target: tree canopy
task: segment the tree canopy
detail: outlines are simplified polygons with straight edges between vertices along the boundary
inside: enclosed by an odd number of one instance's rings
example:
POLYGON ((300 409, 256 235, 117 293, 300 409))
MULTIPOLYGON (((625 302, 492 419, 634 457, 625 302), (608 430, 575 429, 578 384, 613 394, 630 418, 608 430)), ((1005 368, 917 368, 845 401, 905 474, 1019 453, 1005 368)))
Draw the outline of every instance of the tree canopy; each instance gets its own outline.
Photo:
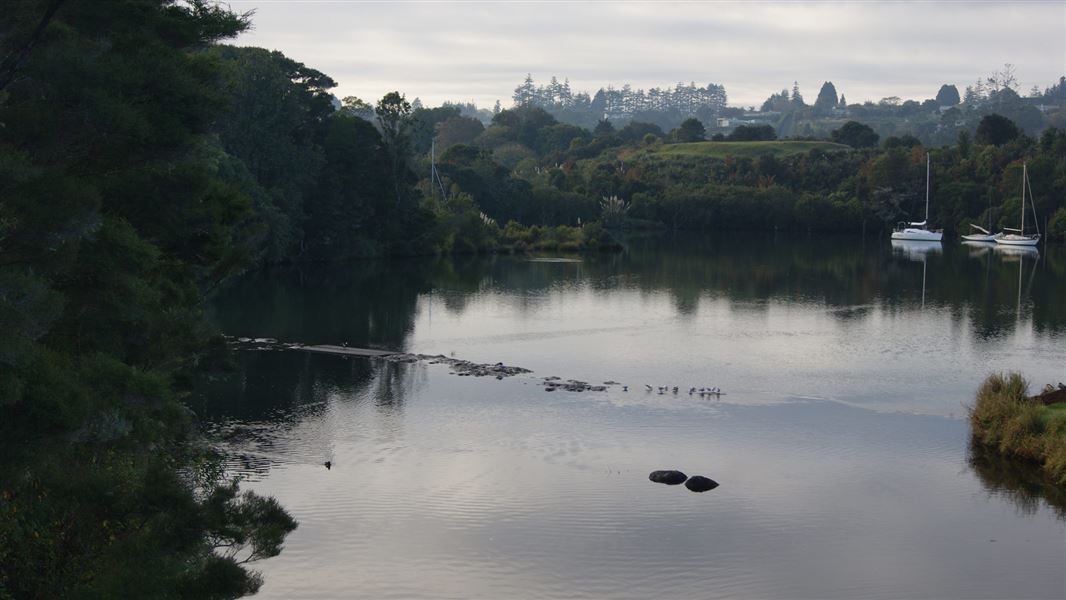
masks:
POLYGON ((247 28, 248 18, 204 1, 127 0, 121 3, 26 0, 4 15, 0 52, 0 242, 0 454, 0 598, 122 597, 231 598, 256 592, 262 581, 244 561, 275 555, 296 523, 274 500, 238 490, 199 441, 192 414, 181 402, 190 394, 188 379, 224 354, 201 318, 202 294, 241 269, 258 240, 252 218, 252 195, 230 171, 238 161, 222 151, 211 127, 224 113, 233 81, 209 48, 247 28))
POLYGON ((880 137, 867 125, 854 121, 848 121, 838 129, 832 131, 831 136, 832 140, 836 142, 846 144, 855 148, 863 148, 876 146, 880 137))
POLYGON ((682 122, 680 126, 672 132, 672 138, 677 142, 689 142, 704 141, 706 133, 704 125, 698 119, 690 118, 682 122))
POLYGON ((991 114, 982 118, 978 126, 975 139, 978 144, 1002 145, 1015 139, 1020 135, 1019 129, 1012 121, 1001 115, 997 114, 991 114))
POLYGON ((778 139, 772 126, 768 125, 740 125, 733 130, 726 138, 730 141, 768 141, 778 139))
POLYGON ((814 105, 817 110, 826 113, 837 106, 837 91, 833 83, 828 81, 823 84, 820 90, 814 105))
POLYGON ((955 85, 943 84, 937 94, 935 99, 938 106, 954 106, 960 103, 961 99, 958 90, 955 85))

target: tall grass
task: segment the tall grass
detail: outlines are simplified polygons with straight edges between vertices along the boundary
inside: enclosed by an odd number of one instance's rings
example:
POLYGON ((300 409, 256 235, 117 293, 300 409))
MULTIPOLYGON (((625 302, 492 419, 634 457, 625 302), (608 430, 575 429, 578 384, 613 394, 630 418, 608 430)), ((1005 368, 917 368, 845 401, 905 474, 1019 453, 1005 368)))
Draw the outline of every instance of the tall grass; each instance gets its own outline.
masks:
POLYGON ((1029 397, 1029 383, 1018 373, 989 375, 977 391, 975 403, 970 409, 970 422, 975 442, 994 448, 1003 454, 1035 462, 1041 464, 1045 473, 1058 485, 1066 487, 1066 412, 1058 405, 1045 406, 1041 401, 1029 397))

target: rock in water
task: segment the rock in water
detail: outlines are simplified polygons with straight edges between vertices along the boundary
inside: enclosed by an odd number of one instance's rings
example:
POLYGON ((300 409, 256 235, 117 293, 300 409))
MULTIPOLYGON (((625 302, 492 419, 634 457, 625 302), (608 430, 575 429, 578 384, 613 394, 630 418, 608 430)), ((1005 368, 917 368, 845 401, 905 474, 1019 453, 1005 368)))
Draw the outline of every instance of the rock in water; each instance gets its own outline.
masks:
POLYGON ((697 492, 704 492, 714 489, 720 485, 712 479, 702 476, 693 476, 686 481, 685 485, 690 491, 697 492))
POLYGON ((667 485, 678 485, 685 482, 687 477, 684 473, 674 470, 660 470, 652 472, 649 476, 649 480, 653 482, 666 484, 667 485))

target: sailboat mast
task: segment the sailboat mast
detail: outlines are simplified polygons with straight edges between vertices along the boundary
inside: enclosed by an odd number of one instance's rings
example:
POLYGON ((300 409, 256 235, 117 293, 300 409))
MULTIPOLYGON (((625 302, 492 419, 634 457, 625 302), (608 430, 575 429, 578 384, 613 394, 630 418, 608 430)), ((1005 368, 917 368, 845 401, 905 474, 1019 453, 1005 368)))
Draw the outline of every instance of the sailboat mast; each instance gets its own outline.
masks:
POLYGON ((1023 161, 1022 194, 1021 217, 1021 229, 1020 233, 1024 236, 1025 226, 1025 193, 1027 174, 1027 165, 1023 161))
POLYGON ((1031 182, 1026 173, 1025 178, 1025 183, 1028 188, 1028 193, 1030 208, 1033 213, 1034 217, 1033 218, 1036 229, 1037 235, 1040 235, 1039 220, 1037 215, 1035 211, 1035 199, 1033 195, 1031 182))
POLYGON ((927 171, 926 184, 927 182, 926 191, 926 208, 925 215, 926 227, 928 227, 929 213, 930 182, 930 156, 927 151, 927 171))

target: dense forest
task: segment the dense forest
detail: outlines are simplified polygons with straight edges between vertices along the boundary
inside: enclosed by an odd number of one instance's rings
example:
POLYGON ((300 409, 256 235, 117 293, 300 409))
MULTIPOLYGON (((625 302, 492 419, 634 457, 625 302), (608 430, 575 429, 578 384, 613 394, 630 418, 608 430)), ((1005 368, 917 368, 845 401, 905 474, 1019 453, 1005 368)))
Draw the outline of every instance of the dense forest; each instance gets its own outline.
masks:
MULTIPOLYGON (((262 265, 397 255, 512 251, 616 249, 615 232, 624 228, 747 229, 882 233, 898 220, 917 217, 925 187, 925 154, 932 154, 933 223, 954 232, 971 221, 1012 226, 1019 208, 1022 164, 1027 162, 1039 216, 1052 236, 1066 237, 1066 131, 1042 124, 1037 130, 1011 119, 1009 103, 989 100, 973 128, 953 131, 951 143, 928 148, 915 135, 882 136, 856 113, 817 140, 778 140, 780 129, 759 122, 715 133, 701 120, 726 109, 724 87, 685 85, 633 95, 625 88, 585 97, 554 81, 546 91, 527 85, 516 107, 496 110, 486 125, 472 106, 425 107, 394 91, 371 104, 351 96, 337 102, 331 77, 275 51, 223 44, 250 26, 250 18, 209 0, 13 0, 0 23, 0 448, 0 598, 77 597, 231 598, 254 592, 262 582, 248 564, 277 553, 296 523, 274 500, 245 492, 225 474, 188 408, 194 381, 233 363, 223 341, 203 321, 203 300, 228 279, 262 265), (624 125, 599 115, 601 100, 606 112, 626 117, 624 125), (556 115, 582 113, 576 124, 556 115)), ((809 110, 840 110, 827 100, 809 110)), ((1062 81, 1046 94, 1062 94, 1062 81)))

